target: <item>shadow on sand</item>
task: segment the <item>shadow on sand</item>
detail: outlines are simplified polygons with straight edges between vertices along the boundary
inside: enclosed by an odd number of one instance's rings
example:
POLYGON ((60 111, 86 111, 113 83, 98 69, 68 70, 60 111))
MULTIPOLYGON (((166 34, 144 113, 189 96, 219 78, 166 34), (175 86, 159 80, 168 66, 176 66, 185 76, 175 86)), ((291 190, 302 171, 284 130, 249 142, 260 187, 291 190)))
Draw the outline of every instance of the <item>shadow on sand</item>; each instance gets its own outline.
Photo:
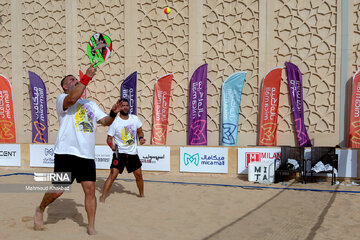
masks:
MULTIPOLYGON (((107 197, 109 197, 111 194, 118 193, 122 194, 123 193, 131 195, 138 196, 138 194, 130 191, 129 190, 125 190, 124 186, 120 184, 117 180, 115 180, 108 193, 107 197)), ((106 180, 104 179, 98 179, 95 184, 95 190, 98 191, 101 195, 103 188, 104 184, 106 180)), ((135 181, 134 184, 136 184, 135 181)))
POLYGON ((76 203, 73 199, 59 198, 47 207, 47 212, 48 216, 46 221, 43 223, 48 224, 54 224, 61 220, 63 220, 67 218, 72 220, 80 226, 85 227, 87 226, 87 222, 86 224, 82 215, 78 210, 77 207, 85 207, 83 206, 85 205, 76 203))

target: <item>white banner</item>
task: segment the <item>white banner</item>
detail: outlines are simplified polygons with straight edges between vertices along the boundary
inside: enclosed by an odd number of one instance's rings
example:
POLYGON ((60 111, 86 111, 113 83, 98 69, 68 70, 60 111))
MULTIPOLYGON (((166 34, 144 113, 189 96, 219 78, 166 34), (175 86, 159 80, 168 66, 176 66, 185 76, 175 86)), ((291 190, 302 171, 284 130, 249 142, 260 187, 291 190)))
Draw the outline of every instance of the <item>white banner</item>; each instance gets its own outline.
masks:
POLYGON ((251 162, 274 162, 275 158, 280 158, 281 152, 281 148, 238 148, 238 174, 248 174, 248 164, 251 162))
MULTIPOLYGON (((170 171, 170 147, 144 147, 142 146, 138 148, 139 157, 142 162, 142 169, 152 171, 170 171)), ((54 145, 34 144, 30 144, 30 167, 54 167, 54 145)), ((113 151, 106 145, 95 145, 95 159, 96 169, 110 169, 111 161, 112 161, 113 151)))
MULTIPOLYGON (((54 145, 34 144, 30 144, 30 167, 54 167, 54 145)), ((112 153, 111 149, 107 146, 95 146, 95 158, 96 168, 99 169, 109 169, 110 167, 110 163, 112 159, 112 153)))
POLYGON ((21 166, 21 155, 20 144, 0 144, 0 166, 21 166))
POLYGON ((168 147, 138 146, 138 154, 140 159, 142 163, 142 170, 149 171, 170 171, 170 147, 168 147))
POLYGON ((228 173, 228 148, 221 148, 187 147, 180 147, 180 172, 196 172, 219 173, 228 173))
POLYGON ((111 162, 112 160, 113 152, 108 145, 98 145, 100 146, 95 146, 95 159, 96 169, 110 169, 111 162))
POLYGON ((54 167, 54 145, 38 144, 30 144, 30 167, 54 167))
MULTIPOLYGON (((142 163, 142 170, 155 171, 170 171, 170 147, 152 147, 138 146, 138 154, 140 159, 142 163)), ((112 161, 113 151, 107 146, 95 146, 95 161, 97 169, 110 169, 111 161, 112 161)))

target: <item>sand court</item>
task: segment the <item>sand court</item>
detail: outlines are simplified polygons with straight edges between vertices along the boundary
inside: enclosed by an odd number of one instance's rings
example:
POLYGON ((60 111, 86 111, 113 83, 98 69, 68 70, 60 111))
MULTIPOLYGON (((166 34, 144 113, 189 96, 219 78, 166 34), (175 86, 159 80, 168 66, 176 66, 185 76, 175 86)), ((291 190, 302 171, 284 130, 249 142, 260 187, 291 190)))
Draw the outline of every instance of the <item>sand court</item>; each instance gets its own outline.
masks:
MULTIPOLYGON (((302 184, 289 181, 287 187, 283 184, 262 185, 240 180, 236 175, 228 176, 209 174, 152 173, 145 172, 145 198, 137 197, 138 191, 132 174, 119 175, 119 179, 114 182, 105 204, 98 202, 96 217, 96 228, 99 235, 91 236, 86 235, 87 217, 84 206, 84 195, 80 184, 74 183, 70 192, 66 192, 46 209, 44 216, 45 227, 44 231, 33 231, 33 216, 35 207, 40 203, 43 193, 35 192, 1 193, 0 228, 2 235, 1 239, 139 239, 304 239, 360 239, 360 207, 358 203, 360 198, 360 186, 332 185, 326 182, 302 184), (294 188, 328 190, 337 190, 338 192, 299 191, 286 189, 294 188)), ((0 170, 0 185, 34 183, 32 175, 3 175, 19 172, 12 170, 0 170)), ((98 179, 96 183, 96 195, 98 199, 107 176, 107 171, 97 171, 98 179)), ((34 173, 27 170, 25 173, 34 173)))

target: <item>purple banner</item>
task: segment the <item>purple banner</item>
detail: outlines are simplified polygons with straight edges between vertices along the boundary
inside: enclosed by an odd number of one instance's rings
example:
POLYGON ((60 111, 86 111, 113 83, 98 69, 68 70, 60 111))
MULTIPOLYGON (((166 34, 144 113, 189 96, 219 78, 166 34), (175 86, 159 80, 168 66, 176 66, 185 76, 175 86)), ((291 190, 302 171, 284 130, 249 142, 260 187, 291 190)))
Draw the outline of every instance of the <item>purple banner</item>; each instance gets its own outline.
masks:
POLYGON ((135 71, 125 79, 121 86, 120 94, 121 98, 125 98, 128 99, 129 103, 129 114, 133 114, 136 115, 137 113, 137 72, 135 71))
POLYGON ((294 119, 297 133, 297 137, 300 147, 311 147, 312 145, 305 127, 304 120, 303 100, 302 81, 302 75, 298 67, 290 62, 285 63, 287 74, 288 84, 292 106, 294 119))
POLYGON ((207 65, 209 64, 204 64, 196 69, 191 79, 190 84, 189 104, 188 133, 188 145, 207 145, 207 65))
POLYGON ((48 143, 48 134, 47 113, 47 106, 46 89, 44 84, 41 78, 36 74, 30 71, 29 70, 30 90, 31 95, 32 113, 32 143, 48 143))

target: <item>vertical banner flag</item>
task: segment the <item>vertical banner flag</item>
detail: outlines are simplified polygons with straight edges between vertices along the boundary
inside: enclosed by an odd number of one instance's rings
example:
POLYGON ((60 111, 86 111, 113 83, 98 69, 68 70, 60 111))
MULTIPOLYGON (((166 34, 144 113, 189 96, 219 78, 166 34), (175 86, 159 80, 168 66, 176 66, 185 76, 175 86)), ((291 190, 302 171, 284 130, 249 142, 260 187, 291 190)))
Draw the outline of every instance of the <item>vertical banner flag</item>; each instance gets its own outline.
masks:
POLYGON ((136 115, 137 113, 137 72, 135 71, 125 79, 121 85, 121 87, 120 94, 121 98, 125 98, 128 99, 129 103, 129 113, 132 114, 136 115))
POLYGON ((152 144, 157 145, 166 145, 166 137, 168 121, 168 116, 170 97, 171 87, 171 83, 173 79, 173 74, 167 74, 156 81, 155 85, 153 117, 152 140, 152 144))
POLYGON ((15 120, 14 115, 13 104, 12 91, 10 82, 4 76, 0 74, 0 142, 3 143, 16 143, 15 120))
POLYGON ((303 88, 302 79, 302 74, 299 68, 295 65, 289 62, 285 63, 287 73, 288 85, 292 107, 295 124, 299 146, 304 147, 311 147, 312 145, 305 127, 304 119, 303 98, 303 93, 302 86, 303 88))
POLYGON ((36 74, 30 71, 29 72, 30 88, 32 108, 32 143, 48 143, 48 135, 47 114, 47 106, 46 89, 44 84, 41 78, 36 74))
POLYGON ((279 99, 280 87, 281 79, 282 67, 279 67, 271 69, 264 78, 262 83, 261 104, 260 128, 259 131, 259 145, 264 146, 276 146, 277 142, 276 135, 277 125, 278 111, 279 99))
POLYGON ((351 104, 350 117, 349 132, 349 136, 348 147, 351 148, 360 148, 360 70, 359 70, 354 74, 352 82, 352 97, 351 104))
POLYGON ((203 64, 195 70, 192 76, 190 83, 189 103, 188 126, 188 145, 207 145, 207 68, 208 64, 203 64))
POLYGON ((222 89, 221 119, 221 131, 220 142, 222 146, 236 146, 237 143, 238 129, 239 113, 241 100, 241 96, 247 72, 245 71, 242 71, 231 74, 226 80, 223 84, 222 89))
MULTIPOLYGON (((86 97, 86 86, 84 90, 84 91, 81 97, 82 99, 86 99, 87 95, 86 97)), ((79 72, 79 79, 82 79, 83 75, 84 75, 82 71, 80 69, 79 72)))

